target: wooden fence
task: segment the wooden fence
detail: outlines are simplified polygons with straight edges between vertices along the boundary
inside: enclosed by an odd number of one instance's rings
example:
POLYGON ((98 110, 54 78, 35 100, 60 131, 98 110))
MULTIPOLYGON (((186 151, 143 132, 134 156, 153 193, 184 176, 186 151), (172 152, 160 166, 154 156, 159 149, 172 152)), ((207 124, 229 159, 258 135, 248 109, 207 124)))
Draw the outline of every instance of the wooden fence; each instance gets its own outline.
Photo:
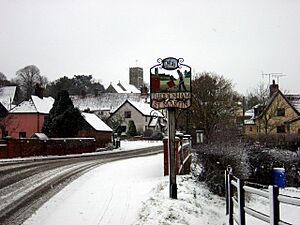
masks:
POLYGON ((269 185, 267 189, 261 189, 253 187, 250 182, 246 182, 243 180, 239 179, 232 174, 230 170, 226 170, 225 173, 226 197, 226 214, 229 218, 229 225, 237 224, 240 225, 246 225, 246 215, 249 215, 260 220, 272 225, 294 225, 285 221, 281 220, 280 215, 280 204, 283 203, 289 205, 300 207, 300 198, 296 197, 287 196, 279 193, 279 189, 277 186, 269 185), (245 203, 245 193, 250 193, 268 199, 269 203, 269 215, 249 207, 245 203))
MULTIPOLYGON (((176 165, 177 169, 176 167, 177 174, 183 175, 184 174, 189 174, 190 172, 190 168, 192 159, 191 152, 191 136, 189 135, 179 135, 181 136, 176 136, 175 141, 175 147, 176 165)), ((163 140, 164 146, 164 174, 165 176, 169 174, 168 157, 168 138, 164 138, 163 140)))

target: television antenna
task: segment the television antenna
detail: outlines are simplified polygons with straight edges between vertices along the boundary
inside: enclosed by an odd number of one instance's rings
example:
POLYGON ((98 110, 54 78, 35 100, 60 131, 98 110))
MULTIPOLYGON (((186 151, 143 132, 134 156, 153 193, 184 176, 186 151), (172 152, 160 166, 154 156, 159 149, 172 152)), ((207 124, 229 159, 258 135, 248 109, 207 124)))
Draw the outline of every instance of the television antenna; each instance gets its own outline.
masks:
POLYGON ((277 82, 278 85, 279 83, 279 78, 284 76, 288 76, 281 73, 263 73, 262 71, 262 76, 268 76, 269 78, 269 84, 271 84, 271 77, 275 77, 277 82))

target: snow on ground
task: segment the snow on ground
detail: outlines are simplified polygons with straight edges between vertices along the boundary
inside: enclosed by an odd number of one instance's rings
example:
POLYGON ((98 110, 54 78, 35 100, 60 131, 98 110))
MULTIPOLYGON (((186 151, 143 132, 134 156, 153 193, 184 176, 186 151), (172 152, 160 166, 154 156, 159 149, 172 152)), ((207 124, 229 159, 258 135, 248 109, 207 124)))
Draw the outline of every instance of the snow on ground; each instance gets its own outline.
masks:
POLYGON ((190 175, 185 175, 183 176, 177 176, 178 199, 174 200, 169 198, 169 184, 168 177, 166 177, 151 191, 151 196, 147 201, 143 202, 143 206, 139 213, 138 219, 135 223, 136 225, 141 224, 149 225, 158 224, 170 225, 189 224, 194 225, 198 224, 209 225, 220 225, 225 224, 225 199, 211 193, 204 184, 194 181, 190 175))
MULTIPOLYGON (((300 225, 300 207, 291 205, 283 204, 284 203, 280 204, 280 219, 290 224, 296 225, 300 225)), ((263 213, 267 215, 269 215, 270 211, 269 200, 263 197, 256 195, 252 194, 248 196, 249 198, 247 203, 246 201, 246 206, 263 213)), ((282 195, 300 198, 300 190, 295 188, 285 188, 283 189, 279 189, 279 193, 282 195)), ((267 224, 266 223, 253 217, 249 215, 246 215, 246 220, 247 224, 263 225, 267 224)))
POLYGON ((141 148, 145 148, 147 147, 163 145, 163 142, 161 141, 150 140, 144 141, 128 141, 124 140, 126 141, 121 141, 121 148, 120 146, 119 150, 132 150, 141 148))
MULTIPOLYGON (((169 199, 168 188, 168 177, 163 177, 163 154, 156 154, 158 155, 122 160, 105 164, 87 173, 71 183, 42 206, 32 217, 25 221, 24 225, 55 225, 59 224, 70 225, 74 225, 123 224, 208 224, 219 225, 224 223, 225 219, 224 212, 225 208, 224 203, 224 199, 212 194, 206 189, 204 185, 194 182, 189 175, 185 176, 178 176, 177 180, 178 188, 178 200, 169 199)), ((123 142, 123 149, 137 148, 140 144, 127 143, 123 142)))
MULTIPOLYGON (((169 199, 169 177, 163 177, 163 154, 156 154, 158 155, 122 160, 105 164, 87 173, 71 183, 42 206, 32 217, 25 221, 24 225, 58 225, 62 224, 67 225, 104 225, 108 224, 115 225, 119 224, 150 225, 161 224, 168 225, 185 224, 194 225, 198 224, 207 225, 222 225, 226 224, 225 208, 225 199, 211 193, 203 183, 195 182, 190 175, 181 176, 177 176, 178 200, 169 199)), ((289 222, 296 225, 300 225, 299 207, 290 208, 282 205, 282 218, 287 218, 289 222)), ((249 197, 250 203, 245 203, 254 208, 255 210, 268 212, 268 202, 254 197, 249 197)), ((144 142, 122 142, 120 151, 135 149, 141 147, 147 147, 144 142)), ((283 189, 280 193, 299 197, 299 190, 295 190, 283 189)), ((247 217, 248 224, 255 225, 267 224, 253 218, 247 217)))
POLYGON ((154 156, 137 158, 118 161, 102 165, 80 177, 62 190, 46 203, 30 218, 23 224, 28 225, 42 225, 58 224, 71 225, 82 224, 86 225, 109 224, 115 225, 120 224, 132 224, 138 216, 138 211, 142 206, 142 201, 148 198, 151 190, 163 177, 163 160, 162 153, 154 156))

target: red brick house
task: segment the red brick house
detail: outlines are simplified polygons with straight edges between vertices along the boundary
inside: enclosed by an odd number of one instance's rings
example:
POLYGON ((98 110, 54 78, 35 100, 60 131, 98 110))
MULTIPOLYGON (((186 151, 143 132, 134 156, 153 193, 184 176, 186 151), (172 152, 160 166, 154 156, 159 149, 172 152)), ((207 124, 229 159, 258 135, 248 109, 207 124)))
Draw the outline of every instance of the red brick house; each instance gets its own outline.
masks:
POLYGON ((110 127, 103 122, 99 117, 92 113, 82 113, 82 115, 86 122, 83 130, 79 131, 78 137, 94 137, 96 140, 96 146, 97 148, 101 148, 105 147, 109 144, 112 143, 112 139, 113 131, 110 127))
POLYGON ((29 138, 35 133, 40 133, 46 116, 48 115, 51 108, 55 100, 51 97, 45 97, 41 98, 37 96, 32 95, 30 100, 21 102, 21 103, 13 108, 9 111, 7 116, 1 122, 2 127, 1 132, 1 137, 9 136, 15 138, 29 138))

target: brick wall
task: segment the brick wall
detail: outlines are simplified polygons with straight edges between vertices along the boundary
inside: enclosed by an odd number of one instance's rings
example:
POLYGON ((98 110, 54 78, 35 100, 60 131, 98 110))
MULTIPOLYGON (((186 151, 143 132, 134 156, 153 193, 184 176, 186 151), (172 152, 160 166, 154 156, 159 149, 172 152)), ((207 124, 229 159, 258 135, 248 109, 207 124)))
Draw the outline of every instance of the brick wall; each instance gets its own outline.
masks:
POLYGON ((0 158, 26 157, 31 156, 38 156, 55 155, 78 154, 82 153, 95 152, 96 148, 96 143, 94 138, 70 138, 62 139, 64 138, 56 139, 41 140, 33 139, 14 139, 12 138, 7 140, 7 145, 3 144, 0 147, 0 158))
POLYGON ((96 142, 96 148, 102 148, 106 147, 109 143, 112 143, 112 132, 110 131, 106 132, 102 131, 88 130, 83 130, 79 131, 79 137, 86 137, 95 138, 96 142))

